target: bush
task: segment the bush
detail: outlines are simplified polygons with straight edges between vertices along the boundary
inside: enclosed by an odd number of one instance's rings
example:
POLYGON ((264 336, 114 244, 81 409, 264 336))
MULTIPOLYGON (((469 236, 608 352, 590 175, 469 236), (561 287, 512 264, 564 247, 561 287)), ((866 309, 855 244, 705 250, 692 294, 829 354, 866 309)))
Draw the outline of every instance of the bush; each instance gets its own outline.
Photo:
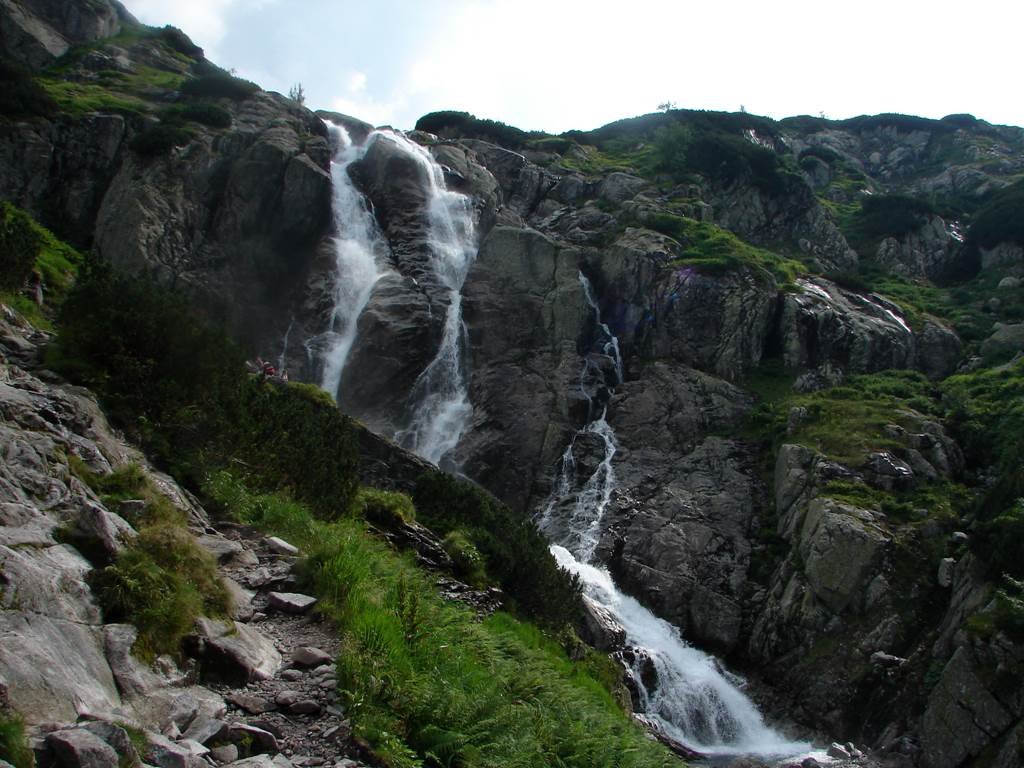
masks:
POLYGON ((478 118, 470 113, 457 111, 437 111, 423 116, 416 122, 415 129, 448 137, 478 138, 504 147, 521 148, 531 139, 545 139, 549 136, 542 132, 534 131, 528 132, 498 121, 478 118))
POLYGON ((8 203, 2 203, 0 207, 0 290, 20 290, 31 275, 42 247, 42 239, 32 219, 26 214, 8 203))
POLYGON ((235 100, 243 100, 248 98, 258 91, 259 87, 255 83, 235 77, 224 71, 212 71, 200 75, 183 83, 180 90, 183 95, 199 98, 229 98, 235 100))
POLYGON ((1011 507, 991 520, 982 523, 972 540, 972 548, 980 559, 988 564, 991 573, 996 576, 1003 574, 1018 578, 1024 578, 1024 498, 1019 498, 1011 507))
POLYGON ((16 768, 32 768, 35 764, 34 755, 28 743, 24 721, 17 713, 10 711, 0 711, 0 759, 8 762, 16 768))
POLYGON ((418 479, 413 498, 420 522, 443 536, 457 530, 467 537, 485 558, 488 572, 517 603, 519 608, 542 623, 554 626, 576 621, 581 615, 580 590, 578 580, 560 568, 549 551, 547 543, 532 523, 516 515, 507 507, 475 485, 439 472, 426 472, 418 479))
POLYGON ((118 556, 113 564, 94 574, 93 586, 104 612, 105 622, 126 621, 135 625, 139 633, 134 650, 143 658, 150 659, 162 653, 179 654, 183 637, 190 633, 198 616, 226 616, 231 608, 230 596, 221 580, 214 557, 201 548, 184 525, 160 523, 140 529, 138 538, 118 556))
POLYGON ((346 513, 358 488, 358 456, 349 421, 319 388, 301 384, 276 384, 245 374, 243 353, 222 332, 207 327, 184 299, 137 277, 121 276, 100 263, 91 263, 58 316, 61 332, 50 353, 50 364, 74 380, 96 390, 112 419, 146 447, 154 458, 196 487, 210 472, 230 462, 242 461, 265 490, 288 490, 328 518, 346 513))
POLYGON ((1024 181, 1019 181, 995 193, 987 203, 979 210, 973 223, 968 231, 966 247, 972 252, 976 252, 980 249, 990 249, 1004 242, 1014 243, 1024 246, 1024 181))
POLYGON ((204 58, 204 52, 202 48, 197 45, 180 29, 170 25, 168 25, 159 30, 158 37, 174 50, 191 58, 200 59, 204 58))
POLYGON ((654 140, 655 154, 655 169, 678 178, 686 174, 689 167, 688 162, 688 150, 693 138, 693 132, 681 122, 657 129, 654 140))
POLYGON ((232 116, 227 110, 214 104, 203 102, 185 105, 180 114, 183 119, 194 121, 215 128, 229 128, 232 124, 232 116))
POLYGON ((15 63, 0 57, 0 116, 12 119, 19 119, 35 117, 51 117, 58 112, 58 105, 45 89, 36 80, 32 74, 15 63))
POLYGON ((415 511, 412 500, 407 494, 372 488, 362 488, 356 495, 352 508, 354 514, 386 529, 393 529, 405 523, 412 522, 415 518, 415 511))
POLYGON ((130 142, 130 147, 141 155, 153 157, 168 153, 173 148, 186 145, 193 137, 192 131, 185 127, 174 123, 162 122, 138 133, 130 142))
POLYGON ((478 587, 486 586, 487 580, 484 558, 464 530, 456 530, 448 533, 443 540, 443 548, 452 560, 457 576, 470 585, 478 587))

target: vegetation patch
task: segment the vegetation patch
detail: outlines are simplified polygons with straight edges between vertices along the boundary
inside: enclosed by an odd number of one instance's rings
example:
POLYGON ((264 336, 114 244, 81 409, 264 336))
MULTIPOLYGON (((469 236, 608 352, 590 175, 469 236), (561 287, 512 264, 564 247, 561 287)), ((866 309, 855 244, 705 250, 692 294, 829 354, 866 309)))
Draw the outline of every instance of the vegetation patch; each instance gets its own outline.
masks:
POLYGON ((968 232, 966 246, 969 250, 990 249, 1002 243, 1011 243, 1024 246, 1024 181, 1019 181, 993 194, 986 204, 978 211, 968 232))
POLYGON ((388 529, 392 529, 413 521, 415 517, 415 511, 412 500, 409 496, 403 493, 363 487, 359 490, 353 503, 353 510, 356 515, 370 522, 388 529))
POLYGON ((478 118, 470 113, 450 110, 429 113, 423 116, 416 122, 415 129, 436 134, 444 138, 476 138, 510 148, 523 148, 530 140, 551 138, 549 134, 539 131, 526 131, 495 120, 478 118))
POLYGON ((255 83, 234 76, 222 70, 218 70, 209 64, 203 73, 184 82, 181 86, 180 90, 183 95, 198 98, 228 98, 234 100, 243 100, 249 98, 260 89, 255 83))
POLYGON ((797 277, 806 272, 806 267, 797 261, 751 245, 726 230, 709 223, 665 212, 647 214, 640 222, 643 226, 671 237, 679 242, 681 247, 678 257, 672 262, 673 266, 687 266, 707 274, 720 274, 734 271, 744 267, 752 268, 770 283, 784 285, 793 283, 797 277))
POLYGON ((413 498, 419 520, 443 537, 458 530, 486 559, 486 570, 516 602, 521 611, 542 623, 556 627, 575 622, 581 617, 580 587, 577 579, 559 568, 548 550, 546 541, 533 524, 515 513, 478 487, 440 472, 431 471, 418 478, 413 498))
POLYGON ((83 261, 82 255, 37 223, 27 214, 9 203, 0 203, 0 301, 11 306, 36 326, 48 330, 53 326, 36 301, 33 288, 26 289, 34 275, 40 282, 45 305, 58 308, 65 298, 83 261))
POLYGON ((902 238, 920 228, 926 221, 928 216, 936 213, 934 208, 928 201, 902 195, 865 195, 860 198, 860 209, 843 224, 844 235, 851 246, 866 257, 874 254, 882 240, 889 237, 902 238))
POLYGON ((144 156, 154 157, 167 154, 172 149, 186 145, 193 137, 193 132, 187 128, 177 124, 162 122, 145 130, 133 137, 130 145, 133 150, 144 156))
POLYGON ((58 105, 48 92, 38 83, 31 73, 12 61, 0 57, 0 116, 9 120, 24 119, 38 117, 51 117, 57 113, 58 105))
POLYGON ((299 572, 309 588, 320 597, 319 609, 336 623, 343 637, 337 675, 357 735, 367 740, 381 764, 398 768, 427 765, 522 766, 651 766, 676 764, 674 759, 633 724, 598 677, 609 674, 609 660, 572 662, 559 644, 534 627, 501 613, 479 622, 467 608, 441 600, 429 577, 368 532, 363 522, 348 518, 327 523, 313 518, 307 509, 280 495, 257 497, 231 476, 223 473, 206 486, 207 493, 241 520, 288 539, 307 553, 299 572))
POLYGON ((16 768, 32 768, 35 764, 34 755, 28 743, 24 720, 14 711, 0 710, 0 760, 6 761, 16 768))

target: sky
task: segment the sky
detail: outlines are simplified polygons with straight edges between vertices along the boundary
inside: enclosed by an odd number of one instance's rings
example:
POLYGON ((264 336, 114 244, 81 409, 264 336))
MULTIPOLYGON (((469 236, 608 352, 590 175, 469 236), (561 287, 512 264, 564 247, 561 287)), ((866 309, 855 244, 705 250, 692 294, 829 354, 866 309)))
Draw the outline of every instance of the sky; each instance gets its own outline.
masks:
POLYGON ((838 118, 892 111, 935 118, 966 111, 988 122, 1024 126, 1024 102, 1016 90, 1024 4, 1010 0, 858 0, 849 3, 832 0, 696 0, 362 0, 124 0, 130 11, 147 24, 180 26, 204 50, 209 59, 266 88, 284 93, 301 82, 308 107, 342 112, 374 124, 409 129, 422 114, 447 108, 465 111, 530 130, 592 129, 617 119, 653 112, 665 101, 682 108, 746 111, 778 118, 804 113, 838 118))

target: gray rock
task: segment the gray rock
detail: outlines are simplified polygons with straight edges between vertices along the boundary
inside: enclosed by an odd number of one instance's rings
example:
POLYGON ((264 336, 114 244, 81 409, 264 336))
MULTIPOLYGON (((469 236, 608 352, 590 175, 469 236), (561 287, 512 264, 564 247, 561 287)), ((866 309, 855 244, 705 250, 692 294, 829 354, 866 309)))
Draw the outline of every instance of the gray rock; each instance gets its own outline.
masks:
POLYGON ((983 356, 987 358, 1000 358, 1009 357, 1024 350, 1024 323, 1010 324, 996 323, 990 336, 982 343, 981 350, 983 356))
POLYGON ((271 592, 268 596, 268 606, 281 612, 295 614, 303 614, 308 612, 317 602, 317 598, 307 595, 296 593, 271 592))
POLYGON ((228 744, 212 748, 209 756, 219 763, 232 763, 238 760, 238 749, 236 745, 232 744, 228 744))
POLYGON ((619 650, 624 646, 626 639, 625 629, 618 623, 609 611, 585 595, 583 599, 584 613, 584 623, 583 627, 586 631, 583 638, 596 649, 607 652, 613 652, 619 650))
POLYGON ((277 752, 279 748, 277 738, 270 732, 261 728, 241 723, 234 723, 229 726, 229 739, 236 744, 244 742, 250 743, 261 752, 277 752))
POLYGON ((228 729, 227 722, 204 715, 197 715, 182 734, 182 739, 192 740, 204 745, 212 741, 220 741, 227 737, 228 729))
POLYGON ((50 733, 46 738, 46 743, 54 752, 60 765, 66 768, 108 768, 118 764, 118 755, 114 748, 92 732, 82 729, 69 729, 50 733))
POLYGON ((241 693, 233 693, 228 696, 227 700, 239 708, 251 714, 262 714, 275 708, 274 704, 265 699, 251 694, 241 693))
POLYGON ((984 684, 972 652, 965 646, 955 652, 943 671, 941 678, 929 696, 927 707, 921 721, 921 742, 925 757, 932 768, 955 768, 969 758, 979 754, 995 737, 1011 725, 1014 718, 984 684))
POLYGON ((275 537, 268 537, 265 542, 270 550, 277 554, 291 556, 298 555, 299 549, 281 538, 275 537))
POLYGON ((286 708, 290 706, 301 699, 303 694, 299 691, 291 690, 285 690, 278 693, 275 698, 275 703, 280 706, 286 708))
POLYGON ((172 741, 163 735, 146 732, 147 743, 146 757, 147 762, 158 768, 202 768, 205 764, 200 757, 193 754, 191 750, 172 741))
POLYGON ((940 587, 947 588, 952 587, 954 569, 957 561, 953 558, 943 558, 939 564, 937 574, 937 582, 940 587))
POLYGON ((280 768, 269 755, 262 754, 229 763, 229 768, 280 768))
POLYGON ((826 754, 830 757, 837 759, 850 759, 852 754, 841 744, 834 742, 829 747, 826 754))
POLYGON ((256 593, 243 587, 233 579, 227 576, 222 576, 222 581, 227 589, 231 597, 232 610, 231 615, 234 620, 246 622, 252 620, 254 613, 253 601, 256 593))
POLYGON ((304 673, 300 670, 296 669, 287 669, 280 674, 280 678, 288 682, 295 682, 302 679, 304 677, 304 673))
POLYGON ((236 622, 225 622, 202 618, 197 621, 197 632, 201 640, 201 657, 203 661, 203 674, 209 677, 239 684, 272 678, 280 668, 282 659, 272 640, 254 627, 236 622))
POLYGON ((241 554, 244 548, 239 542, 232 540, 220 535, 202 535, 197 538, 197 543, 204 549, 212 554, 219 563, 223 564, 233 562, 237 556, 241 554))
POLYGON ((84 723, 79 727, 97 736, 112 747, 120 758, 119 762, 126 762, 134 766, 141 760, 133 741, 126 730, 120 726, 110 722, 102 721, 92 721, 84 723))
POLYGON ((1021 278, 1014 276, 1008 276, 1001 279, 997 287, 1001 290, 1012 290, 1020 287, 1022 284, 1021 278))
POLYGON ((321 665, 330 664, 333 660, 330 654, 318 648, 307 646, 299 646, 292 651, 292 660, 297 666, 308 668, 320 667, 321 665))

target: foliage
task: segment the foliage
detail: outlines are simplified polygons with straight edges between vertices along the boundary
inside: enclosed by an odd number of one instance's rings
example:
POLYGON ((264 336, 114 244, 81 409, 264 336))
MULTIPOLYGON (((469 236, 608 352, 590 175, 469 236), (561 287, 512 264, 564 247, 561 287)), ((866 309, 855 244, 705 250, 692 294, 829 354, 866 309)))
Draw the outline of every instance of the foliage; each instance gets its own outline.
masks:
POLYGON ((682 247, 679 256, 672 262, 676 266, 687 266, 709 274, 719 274, 732 271, 745 267, 750 267, 772 284, 792 283, 805 269, 801 263, 746 243, 730 232, 713 224, 669 213, 653 213, 645 216, 640 223, 653 230, 669 236, 678 241, 682 247))
POLYGON ((1024 578, 1024 498, 1018 498, 1011 507, 992 519, 984 522, 980 525, 972 541, 972 548, 989 564, 990 570, 994 575, 1005 574, 1019 578, 1024 578))
POLYGON ((531 139, 548 138, 546 133, 535 131, 525 131, 498 121, 479 118, 467 112, 453 111, 437 111, 423 116, 416 122, 415 129, 436 134, 448 138, 458 137, 479 138, 505 147, 521 148, 531 139))
POLYGON ((302 83, 300 82, 295 84, 289 89, 288 98, 296 102, 300 105, 304 105, 306 98, 304 89, 302 83))
POLYGON ((186 96, 200 98, 228 98, 234 100, 245 100, 259 90, 257 85, 249 81, 235 77, 227 72, 222 71, 208 71, 184 82, 181 86, 181 93, 186 96))
POLYGON ((171 48, 176 51, 190 58, 197 59, 202 59, 204 55, 203 49, 197 45, 180 29, 171 25, 167 25, 157 32, 157 36, 171 48))
POLYGON ((444 538, 443 547, 445 551, 451 558, 455 568, 456 575, 468 584, 478 587, 486 586, 487 578, 484 558, 464 530, 456 530, 450 531, 444 538))
POLYGON ((8 203, 4 202, 0 206, 0 290, 18 290, 23 287, 35 267, 42 245, 42 240, 31 217, 8 203))
POLYGON ((1024 247, 1024 179, 994 193, 987 203, 979 210, 968 232, 966 247, 969 251, 975 252, 979 249, 990 249, 1004 242, 1014 243, 1024 247))
POLYGON ((216 104, 204 101, 196 101, 177 105, 161 111, 161 119, 166 122, 190 121, 216 128, 229 128, 232 123, 232 117, 230 112, 216 104))
POLYGON ((126 621, 135 625, 139 632, 134 651, 145 659, 164 653, 179 654, 182 639, 191 631, 199 615, 225 616, 230 609, 230 596, 222 582, 213 556, 201 549, 185 525, 161 522, 140 528, 138 537, 119 555, 113 564, 95 573, 93 587, 103 609, 106 622, 126 621))
POLYGON ((185 145, 193 138, 193 133, 186 127, 172 123, 161 122, 144 130, 133 138, 130 145, 133 150, 145 156, 153 157, 167 154, 171 149, 185 145))
POLYGON ((530 522, 513 513, 509 508, 473 484, 436 471, 425 473, 418 479, 413 497, 419 520, 442 536, 458 530, 472 542, 486 560, 487 572, 498 581, 504 591, 516 600, 519 608, 542 623, 555 626, 574 621, 581 615, 579 580, 558 567, 542 536, 530 522))
POLYGON ((50 117, 57 113, 57 104, 50 95, 36 80, 32 74, 14 62, 0 57, 0 116, 10 119, 22 119, 36 117, 50 117))
POLYGON ((655 168, 659 171, 678 178, 686 174, 689 169, 688 160, 688 152, 693 139, 693 131, 683 123, 675 123, 657 129, 654 135, 654 151, 655 168))
POLYGON ((24 720, 15 712, 0 710, 0 760, 6 761, 16 768, 32 768, 35 764, 34 755, 28 743, 24 720))
POLYGON ((917 131, 939 132, 953 130, 955 123, 895 113, 884 113, 876 115, 865 115, 838 121, 840 126, 849 130, 864 132, 893 128, 898 132, 907 133, 917 131))
POLYGON ((319 609, 336 622, 343 636, 338 677, 356 733, 370 744, 376 759, 385 766, 458 765, 495 766, 649 766, 674 764, 667 752, 637 729, 590 670, 603 668, 596 661, 571 662, 562 648, 535 628, 503 613, 479 622, 469 610, 441 600, 431 578, 369 534, 361 520, 344 519, 325 524, 280 495, 259 499, 226 473, 208 483, 205 489, 240 519, 253 524, 252 509, 279 510, 262 516, 259 523, 267 533, 283 536, 307 553, 299 571, 308 588, 320 598, 319 609))
POLYGON ((195 484, 216 466, 239 461, 268 489, 291 489, 323 516, 337 516, 347 510, 356 491, 358 459, 349 422, 323 393, 311 386, 276 384, 245 374, 242 352, 221 332, 206 326, 184 299, 141 279, 117 274, 103 264, 93 262, 63 306, 59 318, 61 332, 50 352, 50 364, 77 382, 90 386, 99 394, 112 418, 143 444, 154 458, 195 484))
POLYGON ((414 520, 415 514, 412 499, 404 493, 364 487, 357 492, 352 508, 354 513, 372 523, 391 529, 414 520))
POLYGON ((934 209, 926 200, 900 195, 865 195, 860 198, 860 208, 849 221, 845 223, 844 232, 850 245, 861 254, 867 257, 876 251, 881 240, 889 237, 902 238, 921 227, 925 222, 928 215, 935 213, 934 209))

